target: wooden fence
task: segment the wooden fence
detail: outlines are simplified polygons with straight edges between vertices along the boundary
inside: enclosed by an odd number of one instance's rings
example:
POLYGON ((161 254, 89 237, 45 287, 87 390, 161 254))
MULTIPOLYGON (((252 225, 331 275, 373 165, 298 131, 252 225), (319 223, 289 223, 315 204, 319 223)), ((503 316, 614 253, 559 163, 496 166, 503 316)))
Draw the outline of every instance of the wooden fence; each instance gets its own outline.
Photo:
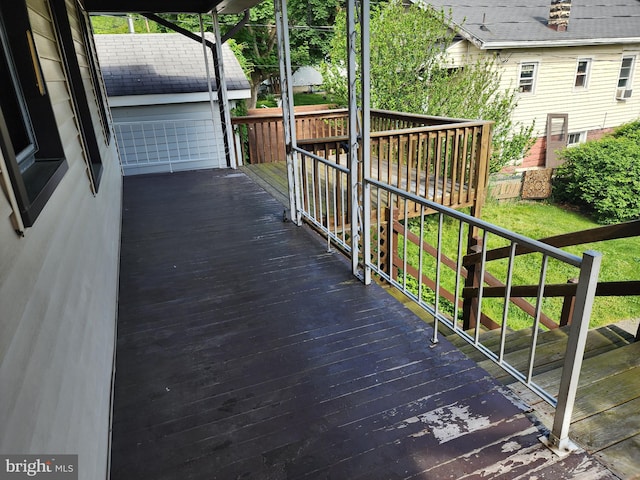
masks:
MULTIPOLYGON (((475 316, 476 309, 474 303, 478 296, 480 280, 479 273, 482 254, 478 251, 481 245, 467 245, 467 254, 463 257, 461 274, 466 281, 462 294, 463 300, 440 284, 439 293, 441 297, 451 302, 457 302, 463 313, 463 329, 467 330, 475 328, 477 320, 475 316)), ((419 278, 418 267, 406 263, 398 248, 400 244, 399 237, 406 232, 407 242, 420 248, 425 254, 435 258, 438 252, 435 247, 423 241, 421 245, 418 236, 406 230, 399 215, 395 215, 394 219, 386 218, 384 222, 391 222, 393 228, 389 230, 392 236, 384 242, 387 249, 384 254, 389 275, 393 278, 397 277, 399 271, 406 268, 407 273, 415 278, 419 278)), ((563 247, 640 236, 640 220, 607 226, 540 239, 540 241, 555 247, 563 247)), ((577 286, 577 279, 568 279, 566 284, 545 284, 544 298, 563 297, 563 306, 559 318, 550 318, 543 311, 540 315, 541 324, 548 329, 553 329, 570 324, 573 311, 577 286)), ((598 282, 595 296, 640 296, 640 280, 619 281, 598 282)), ((518 285, 510 288, 510 303, 532 317, 535 313, 535 307, 525 299, 535 297, 537 293, 537 285, 518 285)), ((506 285, 485 270, 483 280, 483 298, 504 298, 507 292, 506 285)), ((508 247, 485 251, 486 262, 508 258, 510 251, 508 247)), ((490 329, 499 328, 501 319, 493 319, 482 313, 480 323, 490 329)), ((455 270, 457 266, 455 260, 442 255, 440 259, 444 268, 455 270)), ((422 284, 435 291, 435 280, 422 273, 422 284)), ((519 246, 514 255, 526 255, 531 251, 519 246)), ((640 325, 635 340, 640 341, 640 325)))
MULTIPOLYGON (((285 161, 284 129, 281 109, 273 109, 256 109, 252 111, 252 115, 232 118, 232 124, 236 133, 236 156, 246 163, 254 164, 285 161)), ((328 109, 317 110, 325 106, 317 106, 296 107, 296 136, 298 140, 328 137, 339 135, 346 135, 348 118, 346 109, 326 110, 328 109)))

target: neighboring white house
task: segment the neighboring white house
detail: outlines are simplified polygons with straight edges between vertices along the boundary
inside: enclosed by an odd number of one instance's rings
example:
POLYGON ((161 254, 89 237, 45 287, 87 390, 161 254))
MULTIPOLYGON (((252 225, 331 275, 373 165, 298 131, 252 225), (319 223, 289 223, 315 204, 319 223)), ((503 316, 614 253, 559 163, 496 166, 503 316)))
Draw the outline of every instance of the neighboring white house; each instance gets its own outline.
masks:
POLYGON ((495 56, 501 68, 503 87, 518 89, 518 104, 512 119, 525 125, 535 124, 536 143, 521 166, 525 168, 557 165, 555 153, 559 148, 599 137, 614 127, 640 118, 640 0, 618 0, 611 2, 595 0, 485 0, 478 2, 451 0, 421 0, 423 4, 445 11, 460 39, 448 49, 456 66, 463 66, 480 56, 495 56))
MULTIPOLYGON (((147 173, 227 167, 225 151, 214 77, 210 54, 208 58, 213 91, 213 105, 210 100, 208 80, 202 44, 178 34, 120 34, 95 36, 97 51, 104 77, 125 175, 147 173)), ((230 108, 234 108, 236 100, 250 98, 250 85, 238 61, 228 45, 223 44, 223 61, 230 108)), ((208 40, 214 41, 214 34, 206 34, 208 40)))
POLYGON ((324 81, 321 73, 317 68, 310 66, 302 66, 295 71, 292 76, 294 93, 311 93, 321 87, 324 81))

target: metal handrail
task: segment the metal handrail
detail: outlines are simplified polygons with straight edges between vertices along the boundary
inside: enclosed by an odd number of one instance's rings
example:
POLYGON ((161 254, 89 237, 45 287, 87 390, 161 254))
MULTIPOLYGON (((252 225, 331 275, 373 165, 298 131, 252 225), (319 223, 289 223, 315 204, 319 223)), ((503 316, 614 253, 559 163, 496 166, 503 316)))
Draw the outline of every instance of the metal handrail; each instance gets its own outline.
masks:
POLYGON ((364 180, 373 186, 388 190, 395 194, 422 205, 429 209, 437 211, 455 219, 460 220, 486 231, 496 234, 514 242, 528 247, 537 252, 548 252, 550 256, 577 267, 581 266, 582 258, 560 249, 492 224, 476 217, 471 216, 459 211, 440 204, 372 178, 366 176, 364 180))
POLYGON ((321 157, 303 149, 294 146, 291 150, 302 157, 300 164, 304 165, 305 157, 311 159, 316 166, 321 165, 326 170, 315 175, 316 168, 312 168, 309 173, 304 174, 307 170, 303 167, 297 172, 299 185, 307 187, 303 197, 306 201, 301 202, 298 213, 307 221, 323 233, 327 238, 327 247, 329 251, 332 240, 341 249, 348 254, 352 250, 347 238, 347 229, 350 228, 347 219, 348 202, 342 194, 343 176, 348 179, 351 171, 346 167, 321 157), (340 195, 337 193, 340 187, 340 195), (307 178, 303 178, 306 174, 307 178))
MULTIPOLYGON (((573 448, 568 436, 569 429, 578 383, 601 260, 601 253, 586 251, 582 258, 536 240, 529 238, 372 178, 366 176, 363 182, 371 187, 372 196, 375 189, 378 206, 377 237, 381 235, 380 201, 382 192, 386 192, 387 204, 393 210, 393 197, 403 200, 406 220, 408 202, 415 202, 421 210, 420 233, 420 245, 424 237, 424 215, 426 210, 433 211, 439 216, 436 267, 435 301, 433 305, 425 303, 421 296, 422 254, 420 258, 418 296, 407 288, 406 243, 408 225, 405 221, 403 277, 400 281, 381 268, 379 248, 377 261, 371 254, 371 245, 364 245, 363 264, 413 300, 434 318, 433 342, 438 342, 438 324, 443 323, 468 343, 538 395, 556 409, 552 430, 546 442, 562 455, 573 448), (484 278, 484 271, 487 260, 486 234, 491 233, 509 241, 509 262, 505 292, 504 313, 498 354, 488 348, 480 341, 479 321, 475 327, 475 331, 471 334, 461 329, 457 323, 458 306, 456 301, 454 316, 450 317, 439 311, 440 280, 439 276, 442 253, 442 227, 444 216, 459 221, 458 256, 457 261, 456 292, 461 291, 459 282, 463 257, 461 249, 464 225, 481 230, 483 234, 482 250, 480 254, 480 279, 484 278), (576 293, 576 304, 573 314, 562 371, 559 390, 556 396, 533 381, 533 373, 547 269, 550 257, 580 269, 580 276, 576 293), (517 245, 542 254, 542 263, 537 291, 537 298, 526 370, 521 370, 507 361, 504 356, 505 348, 508 306, 512 288, 512 274, 517 245)), ((483 281, 478 288, 477 319, 481 316, 483 294, 483 281)), ((365 223, 364 228, 373 228, 365 223)), ((394 219, 392 211, 388 217, 394 219)))

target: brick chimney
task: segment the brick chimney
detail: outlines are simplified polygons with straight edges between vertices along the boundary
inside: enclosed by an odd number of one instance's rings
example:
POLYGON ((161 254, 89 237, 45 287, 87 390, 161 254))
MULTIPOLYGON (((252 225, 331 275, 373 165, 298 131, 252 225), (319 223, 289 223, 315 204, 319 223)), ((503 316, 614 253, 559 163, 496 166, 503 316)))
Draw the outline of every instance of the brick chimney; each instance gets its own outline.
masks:
POLYGON ((548 22, 548 27, 559 32, 563 32, 567 30, 569 21, 571 6, 571 0, 551 0, 551 4, 548 22))

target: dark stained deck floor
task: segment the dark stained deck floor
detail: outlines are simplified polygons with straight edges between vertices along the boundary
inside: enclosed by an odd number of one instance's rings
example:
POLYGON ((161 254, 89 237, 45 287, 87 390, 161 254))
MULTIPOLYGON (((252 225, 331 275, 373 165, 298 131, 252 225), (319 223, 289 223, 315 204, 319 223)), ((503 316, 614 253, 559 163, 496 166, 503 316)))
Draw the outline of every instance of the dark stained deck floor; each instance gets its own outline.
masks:
POLYGON ((119 311, 111 473, 111 479, 282 479, 305 478, 344 479, 531 478, 615 478, 584 452, 559 459, 538 442, 539 431, 490 376, 445 340, 434 346, 430 342, 430 327, 376 285, 365 287, 351 276, 348 264, 305 229, 282 221, 283 207, 242 173, 229 171, 204 171, 125 178, 119 311))

